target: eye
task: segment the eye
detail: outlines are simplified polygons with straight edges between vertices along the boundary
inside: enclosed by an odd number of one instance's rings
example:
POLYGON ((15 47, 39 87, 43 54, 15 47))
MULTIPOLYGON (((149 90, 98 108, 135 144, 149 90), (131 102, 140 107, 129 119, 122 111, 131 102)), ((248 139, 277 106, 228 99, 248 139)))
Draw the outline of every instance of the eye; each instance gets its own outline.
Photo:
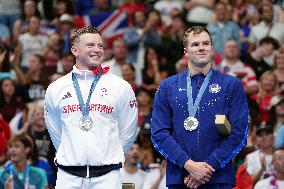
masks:
POLYGON ((206 41, 208 42, 204 42, 204 45, 209 46, 210 44, 210 42, 206 41))
POLYGON ((190 46, 195 47, 199 46, 198 45, 198 43, 194 43, 190 46))
POLYGON ((105 47, 101 44, 98 44, 98 48, 102 49, 103 48, 105 47))

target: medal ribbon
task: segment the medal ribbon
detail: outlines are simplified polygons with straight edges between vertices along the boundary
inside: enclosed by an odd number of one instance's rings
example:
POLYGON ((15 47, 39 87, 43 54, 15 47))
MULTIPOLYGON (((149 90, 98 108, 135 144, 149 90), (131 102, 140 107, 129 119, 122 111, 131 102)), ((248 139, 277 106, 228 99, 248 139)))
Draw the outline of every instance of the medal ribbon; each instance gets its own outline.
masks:
POLYGON ((192 87, 191 83, 190 72, 188 73, 187 80, 187 89, 188 107, 189 117, 195 117, 195 115, 199 106, 201 99, 209 83, 209 81, 213 74, 213 72, 214 71, 210 70, 205 79, 197 95, 195 102, 193 102, 192 87))
MULTIPOLYGON (((30 169, 30 165, 28 164, 27 163, 26 168, 24 175, 25 175, 24 182, 24 189, 29 189, 29 179, 30 169)), ((15 170, 13 165, 12 163, 9 167, 9 176, 11 177, 15 176, 14 175, 15 170)), ((12 186, 12 189, 14 189, 14 186, 12 186)))
POLYGON ((95 76, 95 77, 92 83, 88 96, 86 104, 85 105, 83 99, 82 95, 78 81, 75 75, 75 73, 72 73, 72 77, 73 85, 75 89, 78 101, 79 101, 79 103, 83 117, 88 117, 89 115, 89 107, 91 96, 100 78, 102 74, 102 69, 101 69, 99 74, 95 76))

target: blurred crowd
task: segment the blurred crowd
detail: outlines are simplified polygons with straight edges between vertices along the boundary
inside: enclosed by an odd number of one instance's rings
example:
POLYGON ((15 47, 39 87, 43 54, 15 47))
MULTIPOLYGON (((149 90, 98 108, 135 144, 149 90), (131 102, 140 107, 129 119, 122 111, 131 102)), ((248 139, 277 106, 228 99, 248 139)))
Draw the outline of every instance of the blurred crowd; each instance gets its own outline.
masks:
MULTIPOLYGON (((117 10, 122 10, 128 14, 128 26, 122 36, 113 39, 105 38, 105 59, 103 65, 111 67, 111 72, 121 77, 130 83, 136 95, 139 115, 139 119, 137 127, 137 139, 126 157, 125 165, 121 170, 124 183, 135 183, 135 189, 159 189, 166 188, 165 183, 166 160, 153 148, 150 135, 152 106, 155 93, 161 80, 187 69, 187 59, 184 55, 183 42, 183 36, 188 27, 198 25, 205 26, 211 32, 215 51, 215 61, 214 68, 239 78, 242 82, 246 92, 250 108, 250 125, 247 145, 234 159, 237 183, 236 188, 243 189, 249 188, 268 189, 262 186, 263 181, 273 184, 274 175, 278 172, 284 173, 283 151, 279 150, 284 147, 284 0, 167 0, 10 0, 0 0, 0 167, 4 168, 12 162, 20 160, 22 152, 15 150, 15 141, 23 141, 14 137, 23 136, 27 138, 31 150, 27 157, 31 165, 44 169, 47 176, 49 189, 54 187, 56 178, 56 167, 54 163, 55 151, 45 125, 43 114, 43 108, 45 91, 50 83, 70 72, 76 62, 70 51, 70 44, 69 37, 73 30, 79 27, 78 18, 94 15, 98 15, 117 10), (276 164, 274 156, 281 157, 276 164)), ((280 186, 284 187, 284 177, 280 186)))

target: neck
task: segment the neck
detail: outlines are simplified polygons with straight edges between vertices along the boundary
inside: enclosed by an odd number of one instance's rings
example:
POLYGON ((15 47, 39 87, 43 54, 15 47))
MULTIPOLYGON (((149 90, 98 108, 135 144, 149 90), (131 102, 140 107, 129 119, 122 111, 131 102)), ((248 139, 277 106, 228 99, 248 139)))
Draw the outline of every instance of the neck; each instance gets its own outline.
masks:
POLYGON ((264 21, 265 25, 269 26, 270 27, 271 27, 273 23, 271 19, 271 21, 266 20, 268 21, 264 21))
POLYGON ((115 58, 116 63, 121 66, 126 63, 126 59, 124 58, 115 58))
POLYGON ((235 65, 238 61, 240 59, 230 58, 226 58, 224 59, 227 64, 230 65, 235 65))
POLYGON ((276 178, 279 180, 283 181, 284 179, 284 173, 282 172, 278 172, 277 170, 276 174, 276 178))
POLYGON ((131 174, 133 174, 137 172, 138 170, 137 165, 136 167, 136 163, 135 165, 130 163, 125 163, 125 167, 124 167, 126 171, 127 172, 131 174))
POLYGON ((13 162, 14 170, 15 168, 16 172, 20 172, 21 173, 25 171, 26 170, 27 160, 25 159, 23 160, 22 160, 18 162, 13 162))
POLYGON ((38 71, 33 71, 29 73, 30 77, 34 80, 39 80, 41 78, 42 74, 40 70, 36 70, 38 71))
POLYGON ((274 90, 262 90, 264 91, 260 92, 260 97, 264 97, 268 95, 274 95, 274 90))
POLYGON ((196 74, 203 73, 205 75, 207 75, 209 71, 212 66, 212 64, 210 63, 206 64, 205 66, 201 67, 194 65, 194 63, 190 63, 188 64, 190 75, 192 76, 196 74))
POLYGON ((139 105, 138 112, 140 116, 147 115, 151 112, 151 107, 149 106, 140 106, 139 105))
POLYGON ((284 115, 279 115, 281 114, 277 115, 277 125, 279 122, 282 126, 282 124, 284 120, 284 115))
POLYGON ((12 97, 10 96, 4 96, 5 102, 8 103, 11 101, 12 97))
POLYGON ((273 154, 274 150, 272 147, 267 147, 260 149, 261 153, 262 151, 263 153, 268 155, 269 154, 273 154))
POLYGON ((90 70, 94 69, 98 67, 98 65, 91 66, 83 65, 77 62, 75 65, 78 70, 90 70))

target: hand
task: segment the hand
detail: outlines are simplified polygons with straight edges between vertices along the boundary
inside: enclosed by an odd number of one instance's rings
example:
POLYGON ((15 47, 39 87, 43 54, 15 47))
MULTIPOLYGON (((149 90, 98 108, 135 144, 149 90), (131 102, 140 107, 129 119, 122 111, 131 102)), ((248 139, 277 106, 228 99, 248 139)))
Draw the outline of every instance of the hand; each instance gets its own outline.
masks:
POLYGON ((0 64, 2 64, 4 60, 7 53, 7 51, 5 49, 4 51, 0 53, 0 64))
POLYGON ((13 189, 13 177, 10 176, 5 183, 5 189, 13 189))
POLYGON ((190 174, 184 178, 184 184, 188 187, 192 189, 196 189, 203 183, 196 181, 198 180, 195 180, 190 174))
POLYGON ((205 162, 195 162, 191 160, 189 160, 185 163, 184 167, 190 174, 194 179, 203 184, 206 182, 208 182, 211 177, 211 176, 215 170, 208 164, 205 162))
POLYGON ((265 158, 265 154, 264 153, 260 153, 259 155, 261 167, 262 170, 266 170, 266 165, 265 158))
POLYGON ((166 160, 163 160, 161 163, 160 167, 159 168, 160 174, 160 178, 163 178, 165 176, 166 172, 166 160))

